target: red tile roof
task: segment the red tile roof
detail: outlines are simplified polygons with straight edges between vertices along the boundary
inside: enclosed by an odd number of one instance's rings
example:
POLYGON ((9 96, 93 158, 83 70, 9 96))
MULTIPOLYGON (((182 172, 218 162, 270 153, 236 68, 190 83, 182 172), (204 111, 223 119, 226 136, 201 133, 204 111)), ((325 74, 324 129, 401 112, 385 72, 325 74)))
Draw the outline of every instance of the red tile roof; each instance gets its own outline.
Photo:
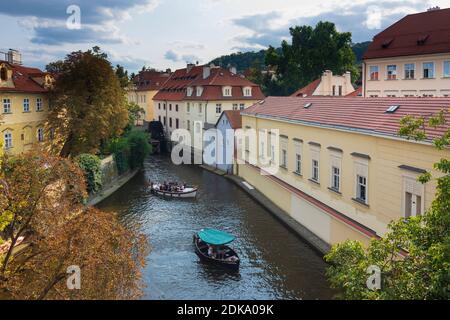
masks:
POLYGON ((369 46, 364 56, 364 59, 384 58, 389 57, 443 53, 450 52, 450 9, 440 9, 416 14, 408 15, 374 37, 372 44, 369 46))
POLYGON ((6 64, 13 72, 12 76, 12 80, 14 84, 14 87, 0 87, 0 92, 17 92, 40 93, 44 93, 48 91, 45 87, 38 83, 37 78, 43 78, 48 74, 36 68, 27 67, 19 65, 9 63, 5 61, 0 61, 0 63, 6 64))
POLYGON ((320 84, 321 83, 321 79, 317 79, 306 86, 300 89, 290 96, 293 97, 297 97, 312 96, 320 84))
MULTIPOLYGON (((426 117, 444 110, 450 110, 450 98, 363 98, 359 99, 343 97, 314 97, 301 99, 292 97, 269 97, 262 103, 258 103, 240 113, 245 114, 299 122, 308 125, 317 125, 335 129, 340 129, 369 134, 378 134, 392 136, 397 136, 399 128, 400 119, 407 115, 422 116, 426 117), (387 108, 394 105, 401 106, 395 113, 386 113, 387 108), (311 103, 309 109, 304 106, 311 103)), ((447 115, 448 124, 435 129, 427 128, 426 133, 429 139, 440 136, 447 131, 450 123, 450 116, 447 115)))
POLYGON ((345 96, 348 97, 362 97, 362 86, 361 86, 356 89, 356 90, 352 92, 345 96))
POLYGON ((221 117, 220 117, 218 121, 224 116, 226 116, 229 122, 232 129, 238 129, 242 128, 242 122, 241 111, 239 110, 226 110, 228 111, 224 111, 221 117))
POLYGON ((259 86, 239 75, 231 73, 230 71, 222 68, 211 68, 209 77, 203 80, 203 66, 196 66, 188 73, 186 68, 175 71, 153 99, 161 101, 164 100, 176 101, 185 100, 261 100, 265 98, 259 86), (232 97, 223 96, 222 86, 232 86, 232 97), (244 87, 252 87, 252 96, 248 97, 244 96, 243 91, 244 87), (194 89, 199 86, 203 87, 202 95, 198 98, 194 89), (187 96, 186 92, 188 87, 192 87, 194 90, 192 96, 187 96))
POLYGON ((152 71, 141 71, 133 80, 134 84, 136 85, 137 91, 155 91, 161 89, 162 87, 169 78, 170 74, 164 72, 152 71))

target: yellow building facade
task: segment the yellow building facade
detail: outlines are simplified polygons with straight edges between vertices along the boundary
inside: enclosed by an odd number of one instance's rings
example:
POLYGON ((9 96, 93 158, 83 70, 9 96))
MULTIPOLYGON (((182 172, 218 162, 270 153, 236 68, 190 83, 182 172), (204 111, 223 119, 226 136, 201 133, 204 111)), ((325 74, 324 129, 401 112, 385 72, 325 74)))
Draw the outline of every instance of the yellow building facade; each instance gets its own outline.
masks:
POLYGON ((423 103, 423 113, 437 112, 443 107, 450 108, 450 100, 440 100, 431 106, 426 100, 410 102, 409 106, 401 105, 400 101, 378 100, 379 105, 374 105, 374 100, 349 98, 333 99, 334 109, 327 109, 331 101, 307 99, 269 98, 264 104, 255 106, 242 113, 242 127, 257 132, 254 147, 239 153, 245 162, 237 166, 236 173, 261 192, 292 217, 326 242, 332 245, 349 239, 362 241, 367 244, 371 238, 381 237, 387 232, 389 222, 405 217, 424 214, 433 201, 436 189, 435 183, 431 182, 424 185, 416 180, 426 171, 438 176, 432 165, 443 158, 450 158, 450 150, 439 151, 429 142, 420 143, 406 140, 395 135, 399 119, 414 109, 417 114, 417 105, 423 103), (270 174, 263 164, 262 158, 268 158, 279 167, 275 174, 270 174), (353 125, 343 125, 341 113, 353 110, 353 125), (379 125, 390 127, 396 123, 396 130, 389 132, 367 129, 379 125), (271 150, 272 142, 268 143, 275 132, 279 133, 277 151, 271 150), (385 114, 391 104, 400 105, 399 114, 385 114), (363 123, 371 118, 371 126, 363 123), (251 155, 257 163, 250 163, 251 155), (355 116, 355 112, 359 112, 361 116, 355 116))
POLYGON ((1 142, 5 152, 12 154, 19 154, 28 151, 46 140, 45 125, 49 108, 49 102, 46 88, 51 85, 52 81, 51 76, 37 69, 24 67, 20 65, 14 64, 4 61, 0 61, 0 110, 1 114, 0 123, 1 142))

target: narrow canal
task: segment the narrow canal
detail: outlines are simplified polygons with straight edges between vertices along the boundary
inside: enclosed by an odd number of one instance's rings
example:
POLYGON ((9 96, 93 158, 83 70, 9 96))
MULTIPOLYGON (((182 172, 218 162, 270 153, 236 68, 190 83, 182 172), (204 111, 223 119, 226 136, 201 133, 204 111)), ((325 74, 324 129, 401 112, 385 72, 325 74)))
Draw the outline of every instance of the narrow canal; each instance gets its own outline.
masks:
POLYGON ((122 222, 131 228, 139 228, 150 237, 151 251, 144 274, 146 286, 144 299, 212 299, 217 300, 240 299, 330 299, 333 294, 324 276, 326 265, 321 257, 304 242, 292 233, 268 212, 227 179, 213 174, 194 166, 176 166, 170 163, 170 159, 161 157, 150 157, 145 164, 145 169, 119 191, 99 205, 100 209, 117 212, 122 222), (215 227, 232 233, 238 238, 231 246, 236 249, 241 259, 241 268, 238 274, 227 272, 220 268, 202 263, 194 253, 192 239, 193 233, 205 227, 215 227), (182 181, 200 186, 199 195, 196 200, 165 200, 154 196, 147 190, 146 181, 182 181))

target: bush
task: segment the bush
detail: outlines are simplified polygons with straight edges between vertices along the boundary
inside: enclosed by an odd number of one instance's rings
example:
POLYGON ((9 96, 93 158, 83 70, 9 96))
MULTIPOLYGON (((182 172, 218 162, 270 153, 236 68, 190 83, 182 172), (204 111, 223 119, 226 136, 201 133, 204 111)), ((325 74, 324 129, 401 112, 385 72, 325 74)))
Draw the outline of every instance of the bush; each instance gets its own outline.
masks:
POLYGON ((130 149, 129 161, 130 169, 134 169, 142 166, 146 156, 150 153, 151 147, 148 142, 148 135, 141 131, 131 131, 127 137, 128 144, 130 149))
POLYGON ((83 170, 87 184, 87 188, 89 193, 94 193, 99 191, 102 187, 102 176, 101 163, 100 159, 96 156, 91 154, 80 154, 75 160, 78 166, 83 170))
POLYGON ((145 158, 151 151, 151 147, 148 141, 148 135, 141 131, 133 130, 119 138, 115 139, 110 142, 107 148, 108 152, 114 155, 115 160, 119 175, 122 174, 131 169, 135 169, 142 166, 145 158))

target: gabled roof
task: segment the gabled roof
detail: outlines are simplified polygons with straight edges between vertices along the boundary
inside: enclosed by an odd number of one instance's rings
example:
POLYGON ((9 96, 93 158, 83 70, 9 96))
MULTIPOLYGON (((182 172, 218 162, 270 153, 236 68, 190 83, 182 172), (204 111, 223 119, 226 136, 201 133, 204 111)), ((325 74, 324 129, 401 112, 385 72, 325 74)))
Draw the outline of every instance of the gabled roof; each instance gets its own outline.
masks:
POLYGON ((36 80, 39 78, 44 78, 48 73, 42 71, 36 68, 28 67, 23 66, 15 64, 10 64, 9 62, 0 60, 0 64, 5 64, 13 71, 12 76, 12 81, 15 87, 0 87, 0 92, 17 92, 40 93, 44 93, 48 91, 48 90, 36 80))
POLYGON ((443 53, 450 52, 450 9, 440 9, 414 14, 408 15, 374 37, 372 44, 369 46, 363 58, 368 59, 392 57, 415 55, 443 53))
POLYGON ((362 97, 362 86, 359 87, 354 91, 347 95, 345 96, 348 97, 362 97))
POLYGON ((186 68, 175 71, 162 87, 152 100, 162 101, 166 100, 170 101, 193 100, 261 100, 265 97, 259 86, 253 83, 241 75, 235 74, 226 69, 220 68, 210 68, 210 74, 207 78, 203 79, 203 70, 204 66, 193 66, 189 73, 186 68), (232 88, 232 96, 228 97, 223 95, 222 87, 229 86, 232 88), (244 96, 243 87, 252 87, 252 96, 244 96), (196 95, 195 87, 202 87, 203 89, 201 96, 196 95), (187 87, 193 87, 193 95, 187 96, 187 87))
POLYGON ((160 90, 155 96, 152 100, 158 100, 162 101, 164 100, 177 101, 181 101, 185 97, 186 91, 187 86, 194 80, 202 76, 203 68, 200 66, 193 66, 189 72, 187 68, 176 70, 164 84, 160 90))
POLYGON ((223 117, 226 117, 228 120, 232 129, 238 129, 242 128, 242 123, 241 110, 225 110, 219 118, 216 124, 216 128, 217 126, 223 117))
POLYGON ((306 86, 300 89, 290 96, 293 97, 297 97, 312 96, 320 84, 321 83, 321 79, 320 78, 312 82, 306 86))
MULTIPOLYGON (((293 97, 269 97, 262 103, 258 103, 241 112, 241 115, 247 115, 296 122, 300 124, 318 126, 333 129, 347 130, 355 133, 397 136, 400 126, 399 122, 404 116, 408 115, 429 117, 441 111, 450 109, 450 98, 365 98, 359 99, 344 97, 312 97, 300 99, 293 97), (392 106, 400 106, 394 113, 386 113, 387 109, 392 106), (304 106, 308 104, 312 104, 308 109, 304 106)), ((450 124, 450 116, 447 114, 448 124, 435 129, 426 128, 427 138, 432 139, 446 133, 450 124)))
POLYGON ((156 91, 163 87, 163 86, 170 76, 170 74, 164 72, 160 72, 151 70, 152 71, 142 71, 132 80, 136 86, 136 91, 156 91))

